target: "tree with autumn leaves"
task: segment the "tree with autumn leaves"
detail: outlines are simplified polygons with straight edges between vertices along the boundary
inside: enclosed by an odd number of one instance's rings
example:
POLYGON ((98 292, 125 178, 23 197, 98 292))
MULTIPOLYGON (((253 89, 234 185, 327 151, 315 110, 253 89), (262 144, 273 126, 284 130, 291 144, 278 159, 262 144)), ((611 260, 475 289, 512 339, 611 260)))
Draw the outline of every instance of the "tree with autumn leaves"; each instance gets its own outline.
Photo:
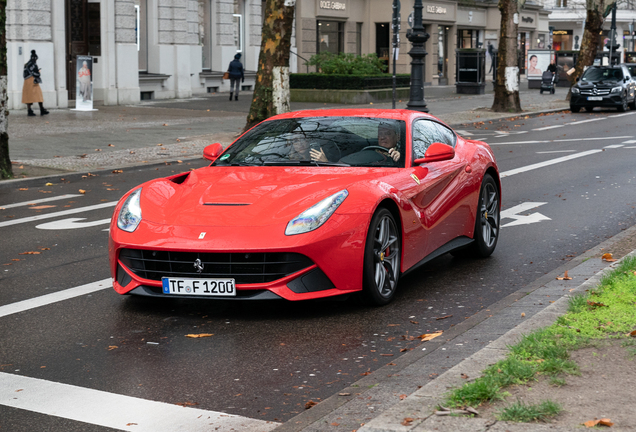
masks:
POLYGON ((8 79, 7 74, 7 60, 6 37, 6 0, 0 0, 0 179, 6 179, 14 177, 9 156, 8 135, 8 127, 7 88, 8 79))

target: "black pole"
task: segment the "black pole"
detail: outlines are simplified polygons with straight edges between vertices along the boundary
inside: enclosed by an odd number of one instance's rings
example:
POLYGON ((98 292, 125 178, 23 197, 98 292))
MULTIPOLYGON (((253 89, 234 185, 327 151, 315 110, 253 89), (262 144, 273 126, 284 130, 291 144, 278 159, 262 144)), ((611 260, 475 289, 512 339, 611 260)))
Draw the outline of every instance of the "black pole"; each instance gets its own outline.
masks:
POLYGON ((407 104, 407 108, 413 110, 423 112, 429 112, 424 97, 424 59, 427 54, 423 44, 428 40, 430 36, 425 30, 422 23, 422 13, 423 7, 422 0, 415 0, 413 20, 413 28, 408 31, 406 36, 412 44, 412 48, 408 54, 412 57, 411 66, 410 100, 407 104))
POLYGON ((400 0, 393 0, 393 13, 392 18, 393 40, 392 47, 393 45, 393 51, 392 55, 393 59, 392 94, 392 108, 395 109, 396 107, 396 62, 397 54, 399 47, 400 14, 400 0))
POLYGON ((613 44, 615 43, 616 23, 616 4, 615 2, 612 11, 612 15, 610 35, 609 50, 609 65, 613 67, 613 51, 618 48, 613 44))

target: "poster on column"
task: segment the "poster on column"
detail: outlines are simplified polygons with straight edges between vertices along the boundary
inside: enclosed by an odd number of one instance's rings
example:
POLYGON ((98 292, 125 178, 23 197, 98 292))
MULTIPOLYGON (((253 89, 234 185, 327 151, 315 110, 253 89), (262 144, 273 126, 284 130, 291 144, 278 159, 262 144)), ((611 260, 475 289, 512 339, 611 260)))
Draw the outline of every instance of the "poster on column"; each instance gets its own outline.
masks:
POLYGON ((92 56, 76 56, 76 105, 75 110, 82 111, 93 111, 93 61, 92 56))

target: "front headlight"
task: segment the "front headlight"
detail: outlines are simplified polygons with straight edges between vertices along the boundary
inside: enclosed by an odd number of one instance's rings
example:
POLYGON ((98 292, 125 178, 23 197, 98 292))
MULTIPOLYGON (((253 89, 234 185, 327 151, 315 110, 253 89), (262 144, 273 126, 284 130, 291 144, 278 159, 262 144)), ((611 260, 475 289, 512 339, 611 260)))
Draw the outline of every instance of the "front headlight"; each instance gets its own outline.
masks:
POLYGON ((308 209, 289 222, 285 231, 285 235, 292 235, 304 233, 312 231, 318 228, 326 222, 348 195, 348 191, 345 189, 321 201, 308 209))
POLYGON ((572 90, 571 90, 573 94, 578 94, 580 93, 580 89, 576 87, 572 87, 572 90))
POLYGON ((137 227, 142 219, 142 215, 140 205, 140 195, 143 188, 139 188, 129 195, 119 213, 117 220, 117 226, 122 230, 129 232, 133 232, 137 227))
POLYGON ((611 93, 620 93, 622 91, 622 87, 614 87, 613 89, 612 87, 611 93))

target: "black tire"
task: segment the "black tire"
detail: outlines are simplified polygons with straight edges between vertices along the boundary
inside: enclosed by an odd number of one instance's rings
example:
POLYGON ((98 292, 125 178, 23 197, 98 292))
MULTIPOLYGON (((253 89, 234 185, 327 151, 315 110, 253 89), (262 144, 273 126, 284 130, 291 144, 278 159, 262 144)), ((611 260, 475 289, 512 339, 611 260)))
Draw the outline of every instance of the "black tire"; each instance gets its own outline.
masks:
POLYGON ((553 88, 555 87, 551 88, 551 94, 555 94, 555 88, 553 88))
POLYGON ((494 251, 498 241, 500 229, 500 210, 499 206, 500 200, 500 195, 499 190, 495 181, 491 175, 486 174, 483 179, 480 192, 475 223, 474 241, 467 250, 473 257, 484 258, 490 256, 494 251))
POLYGON ((391 302, 395 295, 400 274, 401 256, 401 234, 391 212, 385 208, 379 208, 372 218, 369 228, 365 245, 363 272, 363 290, 361 294, 363 302, 367 304, 379 306, 385 305, 391 302))
POLYGON ((540 93, 541 94, 543 94, 543 90, 541 88, 540 93))
POLYGON ((632 110, 636 110, 636 96, 633 101, 629 105, 630 109, 632 110))
POLYGON ((621 102, 622 102, 621 106, 618 107, 618 111, 621 112, 626 112, 628 109, 628 103, 626 98, 623 98, 621 102))
POLYGON ((570 105, 570 109, 573 113, 577 113, 580 112, 581 108, 580 106, 570 105))
POLYGON ((595 107, 591 107, 592 106, 588 107, 585 107, 585 111, 588 112, 593 112, 594 108, 595 107))

